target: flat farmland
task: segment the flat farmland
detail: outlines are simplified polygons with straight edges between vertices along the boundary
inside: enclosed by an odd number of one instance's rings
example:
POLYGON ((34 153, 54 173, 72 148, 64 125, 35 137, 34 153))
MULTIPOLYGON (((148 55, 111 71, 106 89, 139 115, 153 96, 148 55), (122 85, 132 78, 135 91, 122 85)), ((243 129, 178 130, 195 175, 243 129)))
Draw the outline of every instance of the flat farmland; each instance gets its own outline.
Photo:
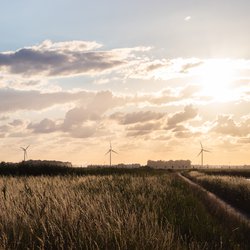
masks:
POLYGON ((0 177, 1 194, 0 199, 0 249, 247 249, 249 242, 248 238, 249 230, 242 225, 237 226, 226 223, 210 211, 202 201, 200 194, 193 190, 173 173, 161 172, 151 174, 149 170, 138 174, 112 174, 103 176, 97 175, 87 176, 23 177, 0 177))
POLYGON ((206 171, 191 171, 185 174, 189 178, 203 187, 207 190, 215 194, 222 199, 249 216, 250 214, 250 182, 247 177, 250 172, 246 170, 215 170, 208 170, 206 171))

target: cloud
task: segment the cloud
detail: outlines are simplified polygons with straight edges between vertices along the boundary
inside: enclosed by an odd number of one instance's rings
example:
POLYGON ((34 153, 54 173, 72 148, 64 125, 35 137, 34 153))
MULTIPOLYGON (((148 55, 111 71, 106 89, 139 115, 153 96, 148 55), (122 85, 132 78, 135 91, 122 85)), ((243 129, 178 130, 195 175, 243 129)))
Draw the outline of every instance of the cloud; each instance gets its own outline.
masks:
POLYGON ((44 76, 65 76, 81 74, 91 74, 95 72, 101 72, 112 68, 120 65, 124 63, 120 60, 114 54, 105 52, 73 52, 66 54, 61 54, 61 52, 50 52, 52 51, 44 52, 37 51, 30 49, 22 49, 18 51, 11 54, 0 54, 0 69, 8 68, 8 73, 15 74, 21 74, 25 76, 39 75, 44 76))
POLYGON ((4 125, 0 126, 0 133, 3 134, 4 134, 10 131, 10 126, 8 125, 4 125))
POLYGON ((15 119, 10 122, 4 124, 0 126, 0 132, 3 137, 19 137, 27 135, 26 132, 27 121, 19 119, 15 119))
POLYGON ((86 125, 84 126, 75 126, 74 129, 71 130, 70 135, 71 137, 76 138, 86 138, 90 137, 94 135, 96 131, 96 126, 90 125, 91 126, 86 125))
MULTIPOLYGON (((83 91, 72 93, 67 92, 47 93, 41 93, 37 91, 18 91, 5 88, 6 94, 2 96, 5 97, 2 108, 6 111, 29 110, 40 110, 57 105, 61 105, 70 102, 74 107, 67 110, 64 116, 56 119, 52 119, 48 117, 43 119, 38 122, 30 122, 27 127, 27 132, 31 132, 35 134, 41 134, 57 132, 73 137, 85 138, 89 136, 100 135, 107 131, 107 125, 109 122, 112 126, 116 126, 121 131, 127 131, 128 136, 136 136, 148 134, 155 131, 164 130, 167 122, 168 129, 172 129, 175 134, 188 131, 176 131, 183 126, 178 124, 193 118, 197 115, 197 110, 191 105, 186 106, 183 111, 175 113, 167 119, 167 113, 148 110, 135 111, 128 113, 126 107, 132 104, 136 106, 148 99, 150 103, 154 102, 154 93, 150 96, 138 98, 135 96, 119 96, 114 94, 110 91, 91 92, 83 91), (115 112, 118 108, 123 111, 115 112), (117 122, 115 125, 112 120, 117 122)), ((189 90, 184 88, 179 92, 188 96, 192 93, 193 89, 189 90)), ((161 95, 171 95, 168 90, 164 90, 161 95)), ((12 121, 9 125, 17 125, 18 121, 12 121)), ((1 97, 1 89, 0 94, 1 97)))
POLYGON ((150 111, 137 111, 139 112, 134 112, 125 114, 120 112, 119 113, 115 113, 110 116, 110 118, 116 120, 121 124, 131 124, 141 122, 146 122, 152 120, 157 120, 161 119, 166 115, 165 113, 161 113, 150 111))
POLYGON ((102 91, 98 92, 81 92, 73 94, 69 96, 69 100, 79 100, 75 103, 76 107, 70 109, 66 112, 65 117, 60 119, 56 121, 46 118, 37 123, 31 122, 26 128, 34 133, 44 133, 61 132, 69 135, 72 137, 76 137, 85 138, 92 135, 96 132, 97 128, 101 122, 105 119, 105 112, 122 105, 125 103, 126 99, 118 96, 114 96, 111 91, 102 91))
POLYGON ((83 122, 90 121, 98 121, 100 118, 100 114, 94 110, 90 110, 86 108, 82 107, 75 107, 67 112, 62 126, 64 131, 66 131, 70 130, 76 125, 82 124, 83 122))
POLYGON ((41 110, 52 106, 58 104, 63 104, 74 101, 79 100, 87 100, 95 94, 90 92, 85 91, 81 91, 77 93, 62 92, 48 93, 42 93, 38 91, 23 91, 12 89, 6 88, 4 89, 0 89, 0 98, 1 102, 0 109, 0 113, 12 112, 19 110, 41 110))
POLYGON ((4 82, 12 82, 13 85, 16 81, 20 85, 32 88, 34 86, 41 84, 41 79, 64 77, 71 77, 79 75, 96 76, 101 78, 94 81, 98 84, 105 84, 109 83, 111 79, 118 79, 125 81, 130 79, 151 80, 167 80, 190 76, 197 76, 201 77, 202 73, 200 69, 205 68, 209 65, 216 63, 220 65, 226 64, 234 69, 248 71, 250 65, 249 60, 234 60, 187 58, 175 58, 171 59, 165 58, 152 58, 148 52, 153 48, 140 46, 136 47, 105 50, 101 49, 102 45, 94 41, 76 41, 54 42, 47 40, 40 44, 28 47, 21 48, 15 51, 0 52, 0 68, 4 82))
POLYGON ((0 119, 0 121, 5 121, 9 119, 9 117, 7 116, 1 116, 0 119))
MULTIPOLYGON (((173 133, 176 138, 187 138, 194 137, 201 134, 200 132, 194 132, 189 128, 180 124, 176 124, 175 127, 171 127, 173 133)), ((170 129, 169 127, 168 129, 170 129)))
POLYGON ((187 85, 185 86, 177 89, 171 88, 165 88, 158 92, 151 92, 150 94, 146 93, 141 94, 132 96, 133 95, 127 96, 127 101, 131 103, 138 104, 142 103, 160 107, 164 104, 168 104, 186 103, 187 100, 193 100, 197 99, 197 96, 201 88, 200 86, 196 85, 187 85))
POLYGON ((160 91, 162 92, 156 95, 149 95, 141 96, 140 99, 141 101, 145 101, 154 104, 159 105, 167 103, 174 102, 180 100, 180 95, 178 95, 172 92, 172 89, 166 89, 162 91, 160 91))
POLYGON ((181 132, 176 132, 175 135, 175 137, 180 138, 189 138, 194 136, 194 134, 189 131, 179 131, 181 132))
POLYGON ((146 135, 158 130, 160 130, 162 126, 162 122, 161 122, 157 120, 155 121, 153 121, 145 123, 138 123, 134 125, 130 126, 127 127, 127 131, 128 131, 126 135, 130 137, 130 136, 134 137, 146 135))
POLYGON ((158 122, 155 122, 141 123, 131 126, 130 126, 126 129, 131 130, 146 131, 153 131, 161 128, 162 123, 161 123, 157 121, 158 122))
POLYGON ((187 121, 196 117, 198 113, 197 109, 192 106, 193 105, 189 105, 184 107, 184 111, 178 112, 173 115, 172 116, 168 118, 168 129, 170 129, 175 128, 177 124, 187 121))
POLYGON ((104 51, 94 50, 102 46, 96 42, 76 41, 62 42, 54 43, 50 41, 45 41, 40 45, 24 48, 14 51, 0 53, 0 70, 6 74, 17 74, 28 77, 31 76, 45 76, 49 77, 54 76, 69 76, 81 74, 86 74, 90 75, 96 73, 100 73, 113 68, 126 64, 126 60, 133 51, 141 50, 139 48, 124 49, 104 51))
POLYGON ((109 91, 100 91, 95 94, 89 101, 86 105, 78 107, 76 107, 68 111, 65 116, 64 122, 62 126, 64 130, 69 131, 67 130, 71 130, 74 125, 81 124, 88 121, 99 121, 104 113, 110 109, 120 106, 124 105, 126 101, 125 100, 124 98, 115 96, 109 91))
POLYGON ((64 133, 64 136, 69 136, 73 138, 86 138, 94 135, 97 129, 97 123, 95 122, 88 122, 90 121, 84 123, 82 119, 76 120, 77 119, 71 121, 71 123, 66 125, 65 122, 59 121, 57 122, 47 118, 44 119, 37 123, 30 123, 27 127, 27 129, 32 131, 32 133, 39 134, 47 134, 56 132, 63 133, 62 136, 64 133))
POLYGON ((77 107, 71 109, 67 111, 64 118, 57 121, 53 121, 47 118, 37 123, 30 123, 27 127, 27 129, 32 130, 33 133, 44 133, 61 132, 67 134, 72 137, 86 138, 87 137, 92 136, 98 132, 102 132, 98 134, 101 135, 104 131, 108 131, 105 125, 108 120, 111 119, 118 121, 121 126, 128 126, 124 129, 128 131, 129 136, 137 134, 137 135, 150 133, 150 132, 161 129, 164 120, 160 120, 165 117, 165 113, 160 113, 149 111, 144 111, 128 113, 121 113, 123 112, 115 113, 109 117, 105 115, 106 111, 112 110, 113 108, 118 106, 121 104, 120 99, 118 99, 110 93, 101 92, 96 94, 95 98, 86 105, 85 106, 77 107), (97 106, 91 107, 98 99, 106 99, 109 95, 110 102, 106 101, 106 107, 104 104, 102 108, 97 108, 97 106), (134 123, 136 125, 129 126, 134 123))
POLYGON ((137 137, 146 135, 151 132, 147 130, 137 130, 135 131, 130 131, 125 135, 128 137, 137 137))
POLYGON ((38 123, 30 123, 27 128, 30 129, 32 129, 34 133, 48 133, 55 132, 56 130, 56 126, 55 122, 49 119, 46 118, 44 119, 38 123))
POLYGON ((100 91, 99 93, 98 91, 92 100, 92 101, 88 103, 87 108, 89 109, 96 110, 94 111, 101 114, 107 111, 108 109, 126 104, 126 98, 115 95, 110 91, 100 91))
POLYGON ((88 51, 100 48, 102 47, 102 44, 100 44, 94 41, 72 41, 58 42, 54 43, 50 40, 44 40, 40 45, 29 47, 30 48, 39 51, 62 51, 66 52, 75 51, 79 51, 81 52, 88 51))
POLYGON ((201 86, 197 85, 193 85, 189 84, 191 85, 187 85, 180 91, 179 95, 181 100, 182 99, 185 99, 190 98, 194 99, 194 95, 200 92, 202 88, 201 86))
POLYGON ((23 121, 19 119, 16 119, 11 122, 9 124, 14 127, 20 126, 24 124, 24 122, 23 121))
POLYGON ((72 110, 68 111, 64 120, 65 121, 60 121, 60 120, 57 122, 50 119, 46 118, 37 123, 30 123, 27 127, 27 129, 32 131, 32 133, 39 134, 46 134, 55 132, 59 132, 63 133, 68 136, 75 138, 86 138, 94 135, 95 131, 96 133, 97 124, 93 118, 93 122, 90 122, 90 117, 85 116, 85 120, 83 117, 83 114, 80 109, 76 110, 77 109, 74 109, 72 114, 72 110), (78 120, 77 118, 80 113, 81 116, 78 120), (68 120, 70 116, 73 120, 68 120))
POLYGON ((192 69, 198 67, 204 63, 205 62, 199 61, 195 62, 193 62, 187 63, 182 65, 182 69, 179 71, 182 73, 188 73, 190 69, 192 69))
POLYGON ((177 125, 173 128, 173 132, 187 132, 188 130, 185 126, 181 125, 177 125))
POLYGON ((219 115, 216 120, 213 127, 212 127, 211 131, 221 134, 232 135, 230 136, 239 137, 246 136, 250 134, 250 119, 243 120, 241 123, 236 123, 233 119, 231 115, 219 115))
POLYGON ((135 59, 130 62, 128 67, 124 67, 122 72, 127 78, 136 79, 142 79, 147 80, 151 79, 158 80, 168 80, 178 78, 189 75, 194 75, 198 73, 194 70, 202 66, 206 61, 201 59, 195 58, 185 58, 163 59, 154 59, 147 57, 143 57, 143 59, 135 59))
POLYGON ((191 20, 191 16, 186 16, 184 19, 184 21, 190 21, 191 20))
POLYGON ((238 143, 249 144, 250 142, 250 137, 248 138, 240 138, 238 141, 238 143))

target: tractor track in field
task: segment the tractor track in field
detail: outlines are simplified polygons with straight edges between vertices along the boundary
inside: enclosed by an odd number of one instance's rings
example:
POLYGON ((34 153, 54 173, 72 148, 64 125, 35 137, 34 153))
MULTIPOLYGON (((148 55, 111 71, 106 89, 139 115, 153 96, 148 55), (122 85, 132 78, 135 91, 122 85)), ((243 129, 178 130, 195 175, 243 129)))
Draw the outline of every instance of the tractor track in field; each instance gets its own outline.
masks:
POLYGON ((206 194, 209 200, 215 204, 221 209, 225 211, 229 216, 232 216, 237 220, 244 223, 245 224, 250 228, 250 219, 249 215, 246 214, 241 211, 235 207, 233 207, 233 206, 222 199, 215 194, 209 191, 200 185, 195 182, 184 176, 180 173, 176 174, 184 181, 196 189, 201 191, 206 194))

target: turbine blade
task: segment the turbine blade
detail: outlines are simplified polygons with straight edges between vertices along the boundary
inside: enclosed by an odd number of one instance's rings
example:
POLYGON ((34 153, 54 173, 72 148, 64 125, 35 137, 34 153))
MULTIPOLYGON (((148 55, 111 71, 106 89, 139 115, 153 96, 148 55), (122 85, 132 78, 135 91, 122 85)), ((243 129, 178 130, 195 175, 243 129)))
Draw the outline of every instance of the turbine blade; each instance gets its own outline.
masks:
POLYGON ((203 146, 200 140, 200 145, 203 150, 203 146))
POLYGON ((19 148, 25 151, 25 148, 21 147, 19 148))
POLYGON ((208 152, 211 153, 211 151, 203 149, 204 152, 208 152))
POLYGON ((198 153, 197 157, 201 154, 203 150, 201 150, 199 154, 198 153))
POLYGON ((113 152, 117 154, 118 154, 116 151, 112 150, 111 151, 113 152))
POLYGON ((110 149, 105 153, 106 156, 109 152, 110 154, 111 149, 110 149))
POLYGON ((30 146, 29 144, 26 148, 26 151, 30 146))

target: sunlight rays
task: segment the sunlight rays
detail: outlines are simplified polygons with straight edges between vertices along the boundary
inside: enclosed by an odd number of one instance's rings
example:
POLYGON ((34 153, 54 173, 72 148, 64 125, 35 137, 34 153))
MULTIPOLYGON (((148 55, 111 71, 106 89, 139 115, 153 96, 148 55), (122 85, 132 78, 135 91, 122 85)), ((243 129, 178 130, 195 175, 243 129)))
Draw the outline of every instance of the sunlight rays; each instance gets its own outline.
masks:
POLYGON ((235 94, 233 89, 232 84, 235 78, 235 70, 231 62, 227 60, 210 60, 200 67, 199 72, 199 81, 201 85, 202 89, 202 93, 203 95, 212 97, 214 100, 219 101, 227 101, 232 99, 234 95, 235 94))

